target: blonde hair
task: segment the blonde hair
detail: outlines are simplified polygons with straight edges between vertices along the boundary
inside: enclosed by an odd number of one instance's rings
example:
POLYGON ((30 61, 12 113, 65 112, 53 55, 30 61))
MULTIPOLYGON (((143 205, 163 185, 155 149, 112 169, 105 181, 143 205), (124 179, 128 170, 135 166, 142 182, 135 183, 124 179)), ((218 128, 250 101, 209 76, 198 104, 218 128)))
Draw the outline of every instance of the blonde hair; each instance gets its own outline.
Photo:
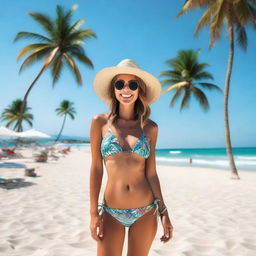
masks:
MULTIPOLYGON (((140 120, 140 125, 142 129, 146 124, 149 118, 151 112, 150 107, 146 100, 146 85, 143 80, 136 76, 135 76, 137 81, 139 85, 138 90, 139 90, 137 99, 135 102, 134 108, 135 114, 135 120, 140 120)), ((119 117, 119 101, 116 99, 115 92, 114 84, 119 74, 118 74, 111 80, 109 90, 109 95, 111 99, 109 106, 110 106, 110 113, 107 119, 111 119, 112 116, 112 124, 116 123, 119 117)))

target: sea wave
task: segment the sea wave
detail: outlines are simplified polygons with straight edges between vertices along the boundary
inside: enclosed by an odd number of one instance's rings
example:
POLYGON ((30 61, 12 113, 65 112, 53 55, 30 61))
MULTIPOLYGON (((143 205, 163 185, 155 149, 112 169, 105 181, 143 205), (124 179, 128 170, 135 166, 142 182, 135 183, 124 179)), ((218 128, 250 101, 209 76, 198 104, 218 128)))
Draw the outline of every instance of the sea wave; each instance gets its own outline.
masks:
MULTIPOLYGON (((227 157, 213 157, 213 156, 205 158, 191 158, 192 159, 192 163, 190 163, 190 159, 189 157, 169 157, 157 156, 156 159, 158 163, 163 163, 173 165, 177 164, 178 165, 190 165, 210 167, 229 168, 229 161, 227 157)), ((256 162, 255 158, 234 158, 237 168, 241 169, 256 170, 256 162)))
POLYGON ((178 154, 182 153, 182 151, 169 151, 170 154, 178 154))

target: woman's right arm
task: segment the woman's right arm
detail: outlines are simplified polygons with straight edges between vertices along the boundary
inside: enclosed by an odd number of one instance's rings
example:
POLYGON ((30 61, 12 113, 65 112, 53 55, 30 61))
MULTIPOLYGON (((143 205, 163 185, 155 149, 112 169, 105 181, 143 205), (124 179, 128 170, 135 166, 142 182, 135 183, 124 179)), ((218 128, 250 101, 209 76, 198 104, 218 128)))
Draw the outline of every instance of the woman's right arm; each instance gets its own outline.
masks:
POLYGON ((101 129, 102 125, 102 119, 99 114, 92 118, 90 133, 91 156, 90 181, 90 210, 91 220, 90 225, 91 235, 94 240, 99 241, 103 238, 103 225, 102 216, 98 212, 98 199, 102 181, 103 173, 103 167, 102 158, 100 150, 101 143, 102 137, 101 129))
POLYGON ((97 115, 95 116, 94 116, 91 123, 90 134, 91 153, 91 157, 90 180, 90 212, 91 216, 99 215, 98 214, 98 199, 102 181, 103 173, 103 166, 101 153, 100 149, 102 137, 101 126, 102 128, 102 117, 99 116, 101 115, 97 115))

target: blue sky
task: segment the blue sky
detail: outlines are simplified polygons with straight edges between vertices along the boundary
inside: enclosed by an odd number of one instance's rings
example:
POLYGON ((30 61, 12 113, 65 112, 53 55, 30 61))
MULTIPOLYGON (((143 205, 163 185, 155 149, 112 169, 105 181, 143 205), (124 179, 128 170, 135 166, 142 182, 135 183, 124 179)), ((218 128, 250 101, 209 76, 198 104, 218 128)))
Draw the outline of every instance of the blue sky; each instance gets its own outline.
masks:
MULTIPOLYGON (((34 41, 22 41, 13 43, 14 36, 21 31, 44 33, 39 26, 27 13, 32 12, 41 12, 54 17, 56 5, 61 4, 66 8, 70 8, 74 4, 78 4, 79 8, 74 15, 74 21, 83 18, 85 22, 82 28, 91 29, 96 33, 97 39, 89 39, 84 46, 87 55, 94 63, 94 69, 90 69, 83 65, 79 65, 83 78, 83 85, 79 88, 69 70, 65 70, 53 89, 51 81, 50 72, 45 72, 29 95, 28 104, 34 117, 33 128, 49 134, 57 134, 62 125, 62 118, 55 115, 55 110, 63 99, 72 101, 77 112, 75 120, 68 119, 63 134, 76 136, 89 137, 91 119, 95 114, 108 112, 107 105, 98 98, 93 89, 92 82, 96 73, 104 67, 114 66, 123 59, 128 58, 134 59, 140 67, 156 76, 161 72, 168 69, 165 61, 176 56, 179 49, 201 49, 200 62, 207 62, 211 65, 207 69, 215 78, 213 82, 223 89, 225 80, 229 48, 229 43, 224 29, 221 38, 213 48, 209 50, 209 34, 207 29, 203 30, 196 39, 193 35, 196 25, 202 13, 200 10, 189 13, 179 18, 175 18, 184 1, 152 0, 142 0, 134 1, 122 0, 74 1, 66 0, 64 6, 62 1, 48 0, 42 1, 28 0, 18 1, 10 0, 1 2, 0 27, 1 31, 0 46, 1 83, 0 106, 0 113, 14 100, 23 97, 30 84, 38 73, 42 63, 36 64, 19 75, 18 71, 22 61, 16 62, 18 52, 22 47, 34 41)), ((189 109, 181 112, 179 110, 180 103, 170 109, 169 104, 173 93, 165 94, 156 102, 151 105, 151 117, 159 126, 157 148, 186 148, 209 147, 225 147, 223 112, 223 95, 214 91, 205 91, 210 105, 210 110, 205 113, 194 99, 191 100, 189 109)), ((234 66, 231 83, 229 106, 231 136, 233 147, 246 146, 256 146, 256 122, 255 118, 256 100, 256 89, 254 75, 256 71, 256 32, 248 27, 248 48, 246 53, 236 46, 235 53, 234 66)), ((30 129, 29 125, 24 125, 25 130, 30 129)), ((6 125, 3 121, 0 125, 6 125)))

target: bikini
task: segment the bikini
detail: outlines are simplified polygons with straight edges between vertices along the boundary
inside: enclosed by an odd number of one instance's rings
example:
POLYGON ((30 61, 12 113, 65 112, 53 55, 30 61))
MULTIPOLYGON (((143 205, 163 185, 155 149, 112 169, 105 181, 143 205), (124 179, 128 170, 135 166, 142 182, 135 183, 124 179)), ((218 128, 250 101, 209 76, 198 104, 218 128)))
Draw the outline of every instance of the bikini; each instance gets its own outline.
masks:
POLYGON ((113 133, 110 128, 109 126, 108 129, 105 135, 102 140, 101 147, 101 152, 102 156, 104 159, 109 156, 120 153, 125 152, 132 152, 141 156, 145 158, 148 158, 150 153, 150 146, 146 136, 144 132, 142 133, 140 137, 136 142, 131 150, 123 150, 117 138, 113 133))
MULTIPOLYGON (((104 160, 109 156, 125 152, 131 152, 141 156, 145 158, 148 158, 150 154, 150 145, 148 139, 143 131, 141 135, 134 145, 131 150, 123 150, 116 136, 114 135, 109 126, 108 125, 108 129, 102 140, 101 145, 101 153, 104 160)), ((121 223, 124 227, 129 227, 141 217, 152 209, 156 206, 156 209, 153 214, 157 214, 158 206, 157 202, 161 200, 155 199, 152 203, 146 206, 135 208, 127 209, 111 208, 106 205, 103 198, 103 203, 98 204, 98 210, 100 215, 104 210, 112 216, 121 223)))

